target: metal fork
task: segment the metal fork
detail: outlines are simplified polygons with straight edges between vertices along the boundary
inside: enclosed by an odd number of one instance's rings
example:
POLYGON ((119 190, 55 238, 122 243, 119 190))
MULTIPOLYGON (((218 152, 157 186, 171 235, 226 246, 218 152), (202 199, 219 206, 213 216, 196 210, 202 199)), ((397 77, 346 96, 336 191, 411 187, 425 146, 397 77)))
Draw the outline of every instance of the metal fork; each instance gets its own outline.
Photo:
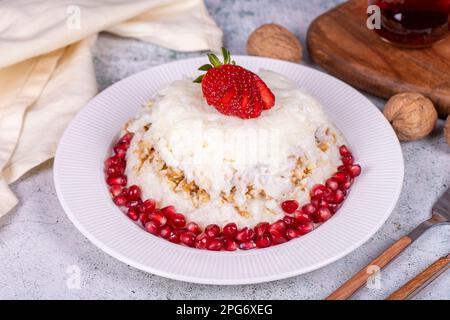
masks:
POLYGON ((423 222, 419 225, 407 235, 402 237, 369 264, 369 265, 362 269, 334 292, 325 299, 330 300, 343 300, 348 298, 352 295, 363 285, 364 285, 372 273, 369 271, 374 270, 372 266, 376 266, 380 269, 384 267, 395 258, 414 241, 430 228, 437 225, 448 224, 450 223, 450 187, 444 193, 432 207, 432 214, 431 218, 423 222))

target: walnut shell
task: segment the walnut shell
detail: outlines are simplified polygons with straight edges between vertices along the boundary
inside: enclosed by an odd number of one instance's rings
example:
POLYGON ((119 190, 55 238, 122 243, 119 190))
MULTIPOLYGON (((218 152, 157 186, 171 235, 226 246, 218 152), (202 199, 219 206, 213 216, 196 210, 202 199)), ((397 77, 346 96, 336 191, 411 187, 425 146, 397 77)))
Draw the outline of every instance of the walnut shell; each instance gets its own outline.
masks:
POLYGON ((444 126, 444 136, 448 144, 450 145, 450 115, 449 115, 446 120, 444 126))
POLYGON ((383 113, 392 125, 400 140, 407 141, 417 140, 427 136, 432 131, 436 124, 437 118, 437 112, 431 100, 418 93, 402 93, 392 96, 385 106, 383 113))
POLYGON ((302 46, 299 40, 295 35, 285 28, 276 24, 271 23, 269 24, 265 24, 259 27, 250 34, 247 43, 247 54, 266 57, 296 62, 300 62, 302 58, 302 46))

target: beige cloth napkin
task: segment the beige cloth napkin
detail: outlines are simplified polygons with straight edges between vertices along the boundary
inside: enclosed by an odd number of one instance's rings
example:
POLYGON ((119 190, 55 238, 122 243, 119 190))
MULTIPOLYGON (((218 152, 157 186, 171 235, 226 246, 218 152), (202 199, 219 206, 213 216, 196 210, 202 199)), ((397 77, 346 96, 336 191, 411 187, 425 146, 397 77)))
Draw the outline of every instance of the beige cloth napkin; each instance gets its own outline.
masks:
POLYGON ((59 139, 70 120, 97 92, 96 82, 90 49, 99 31, 108 31, 122 36, 133 37, 168 48, 181 51, 211 50, 216 51, 220 48, 223 34, 208 14, 202 0, 66 0, 52 1, 17 0, 0 2, 0 217, 14 207, 18 201, 8 186, 30 169, 48 159, 53 157, 59 139))

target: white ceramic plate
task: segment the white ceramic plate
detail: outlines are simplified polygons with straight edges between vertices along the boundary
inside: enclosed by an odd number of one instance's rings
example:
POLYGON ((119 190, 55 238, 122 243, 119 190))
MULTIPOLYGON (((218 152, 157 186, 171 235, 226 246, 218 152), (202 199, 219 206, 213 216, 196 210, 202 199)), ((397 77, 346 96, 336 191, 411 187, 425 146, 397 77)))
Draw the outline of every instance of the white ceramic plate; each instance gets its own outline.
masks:
POLYGON ((111 201, 104 179, 103 164, 118 133, 124 122, 133 117, 139 108, 160 89, 183 76, 198 76, 197 67, 207 62, 204 57, 174 62, 149 69, 118 82, 97 95, 76 117, 67 129, 59 144, 54 165, 54 175, 56 190, 62 206, 73 223, 90 241, 110 255, 132 266, 157 275, 184 281, 209 284, 243 284, 263 282, 285 278, 315 270, 341 258, 360 246, 378 230, 392 212, 401 191, 404 169, 401 149, 395 133, 377 108, 359 92, 346 84, 326 74, 307 67, 282 61, 255 57, 237 56, 235 61, 251 70, 256 71, 262 68, 276 71, 297 82, 320 101, 337 127, 342 131, 362 168, 364 173, 358 178, 342 208, 328 221, 312 232, 300 238, 278 246, 247 251, 225 252, 214 252, 195 249, 173 244, 149 234, 126 217, 111 201))

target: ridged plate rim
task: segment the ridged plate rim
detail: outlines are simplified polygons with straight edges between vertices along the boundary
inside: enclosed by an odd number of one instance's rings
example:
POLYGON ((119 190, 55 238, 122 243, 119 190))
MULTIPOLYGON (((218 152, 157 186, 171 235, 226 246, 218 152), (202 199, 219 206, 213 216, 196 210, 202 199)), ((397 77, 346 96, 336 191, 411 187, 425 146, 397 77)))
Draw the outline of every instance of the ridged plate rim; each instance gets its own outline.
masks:
POLYGON ((318 269, 345 256, 366 242, 384 223, 394 209, 402 188, 404 172, 403 156, 399 142, 392 128, 380 112, 369 100, 356 90, 343 82, 327 74, 302 65, 262 57, 235 56, 236 62, 253 70, 270 69, 289 77, 314 95, 324 106, 332 120, 345 135, 358 161, 363 167, 363 174, 357 179, 345 204, 334 217, 312 232, 300 238, 278 246, 258 250, 230 252, 210 252, 176 245, 150 235, 129 220, 111 203, 103 177, 103 161, 118 130, 127 119, 134 116, 137 109, 160 88, 171 82, 184 76, 195 76, 197 67, 206 62, 206 58, 194 58, 172 62, 139 72, 112 85, 93 98, 77 115, 69 125, 59 143, 54 162, 54 179, 57 195, 66 214, 79 231, 104 252, 129 265, 160 276, 194 283, 228 285, 259 283, 291 277, 318 269))

